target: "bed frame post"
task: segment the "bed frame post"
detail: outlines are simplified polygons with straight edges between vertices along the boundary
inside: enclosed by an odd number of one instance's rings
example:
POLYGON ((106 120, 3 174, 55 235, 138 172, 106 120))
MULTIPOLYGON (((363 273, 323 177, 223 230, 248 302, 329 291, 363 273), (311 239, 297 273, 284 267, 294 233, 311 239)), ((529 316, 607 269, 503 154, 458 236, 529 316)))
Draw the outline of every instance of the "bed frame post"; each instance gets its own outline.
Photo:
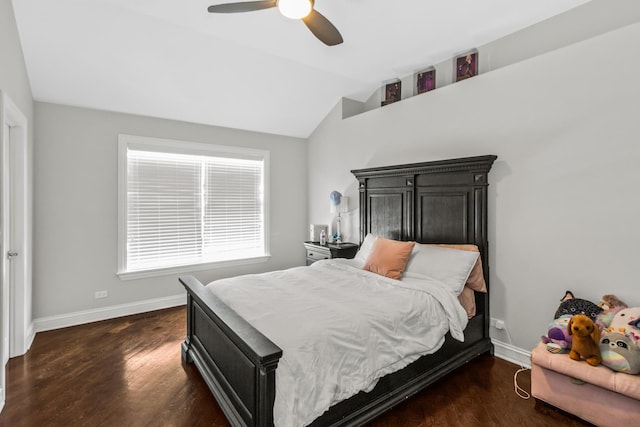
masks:
POLYGON ((187 304, 186 309, 187 311, 186 316, 187 330, 187 334, 185 339, 181 346, 181 358, 183 364, 192 364, 193 361, 189 353, 192 331, 192 323, 193 325, 192 316, 192 312, 191 308, 193 303, 193 298, 188 292, 187 297, 187 304))
MULTIPOLYGON (((366 201, 366 179, 362 178, 358 178, 359 184, 359 207, 365 206, 366 201)), ((366 236, 366 231, 361 225, 359 228, 359 243, 362 244, 366 236)), ((367 222, 366 214, 366 210, 360 208, 360 224, 366 224, 367 222)))

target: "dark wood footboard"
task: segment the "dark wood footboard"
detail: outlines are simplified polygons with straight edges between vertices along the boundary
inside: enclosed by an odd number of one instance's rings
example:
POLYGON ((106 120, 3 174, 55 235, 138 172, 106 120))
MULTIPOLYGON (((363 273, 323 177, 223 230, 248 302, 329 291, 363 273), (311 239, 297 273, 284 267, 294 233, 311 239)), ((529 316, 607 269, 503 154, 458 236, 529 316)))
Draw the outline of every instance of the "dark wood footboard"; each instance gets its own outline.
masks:
POLYGON ((283 351, 249 324, 204 287, 198 280, 190 275, 179 279, 187 291, 187 335, 182 347, 182 359, 184 363, 194 363, 230 422, 233 426, 273 426, 273 407, 275 396, 275 371, 283 351))

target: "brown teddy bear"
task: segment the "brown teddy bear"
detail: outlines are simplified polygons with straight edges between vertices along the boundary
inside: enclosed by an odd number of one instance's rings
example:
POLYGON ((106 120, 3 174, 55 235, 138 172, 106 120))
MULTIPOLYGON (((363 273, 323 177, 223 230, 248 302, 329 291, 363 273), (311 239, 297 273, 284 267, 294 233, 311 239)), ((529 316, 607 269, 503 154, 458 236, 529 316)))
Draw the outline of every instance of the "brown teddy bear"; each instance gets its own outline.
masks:
POLYGON ((573 316, 570 320, 567 326, 569 335, 572 335, 572 347, 569 355, 572 360, 580 361, 583 357, 591 366, 598 366, 602 361, 599 347, 600 339, 600 331, 592 319, 585 315, 579 314, 573 316))

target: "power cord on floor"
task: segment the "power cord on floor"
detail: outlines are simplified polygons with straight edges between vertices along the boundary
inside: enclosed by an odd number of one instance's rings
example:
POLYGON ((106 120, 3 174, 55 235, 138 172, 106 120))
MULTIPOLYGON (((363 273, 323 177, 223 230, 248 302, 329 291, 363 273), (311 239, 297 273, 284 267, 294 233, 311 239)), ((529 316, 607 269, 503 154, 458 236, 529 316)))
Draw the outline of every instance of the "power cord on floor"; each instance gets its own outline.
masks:
MULTIPOLYGON (((515 372, 514 377, 514 390, 516 394, 521 398, 526 400, 531 397, 529 393, 521 387, 519 386, 518 381, 518 375, 522 372, 529 370, 530 369, 520 364, 520 369, 515 372)), ((512 345, 512 342, 510 334, 507 328, 503 324, 503 329, 506 333, 508 340, 509 345, 512 345)))
POLYGON ((530 398, 530 394, 518 385, 517 378, 518 374, 525 371, 529 370, 529 368, 523 367, 520 368, 514 375, 514 390, 517 395, 521 398, 526 400, 530 398))

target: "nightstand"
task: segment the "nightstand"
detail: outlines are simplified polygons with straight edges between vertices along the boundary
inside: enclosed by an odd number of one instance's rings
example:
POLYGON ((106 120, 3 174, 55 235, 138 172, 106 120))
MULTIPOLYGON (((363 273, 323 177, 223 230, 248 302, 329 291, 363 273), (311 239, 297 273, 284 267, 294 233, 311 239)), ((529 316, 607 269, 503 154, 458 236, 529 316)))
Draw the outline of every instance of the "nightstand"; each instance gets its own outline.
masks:
POLYGON ((330 243, 322 245, 318 242, 305 241, 304 245, 306 249, 306 266, 310 265, 319 260, 337 258, 353 258, 358 251, 359 245, 354 243, 342 243, 338 244, 330 243))

